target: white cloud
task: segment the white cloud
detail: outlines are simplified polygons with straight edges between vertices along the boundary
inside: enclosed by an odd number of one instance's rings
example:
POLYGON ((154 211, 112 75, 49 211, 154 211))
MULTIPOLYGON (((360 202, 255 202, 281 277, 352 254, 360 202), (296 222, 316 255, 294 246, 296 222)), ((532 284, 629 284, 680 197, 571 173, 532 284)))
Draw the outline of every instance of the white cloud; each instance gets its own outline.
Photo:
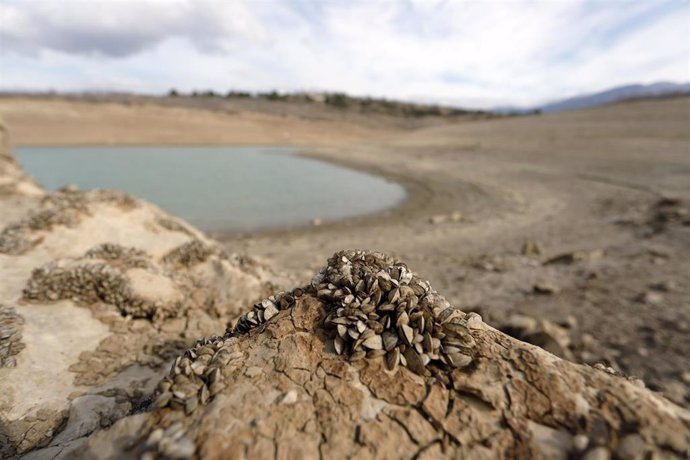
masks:
POLYGON ((42 2, 23 0, 0 5, 0 48, 0 88, 80 89, 89 88, 161 92, 172 86, 182 89, 327 90, 412 99, 424 99, 478 106, 501 104, 532 104, 634 81, 690 80, 689 2, 643 1, 510 1, 506 2, 424 1, 311 2, 307 0, 246 2, 185 0, 127 2, 123 0, 79 3, 69 0, 42 2))
POLYGON ((22 52, 35 53, 45 49, 77 54, 92 54, 116 57, 124 57, 144 51, 157 44, 173 37, 186 37, 202 51, 214 51, 231 50, 234 37, 243 37, 259 41, 265 38, 263 27, 243 2, 221 2, 209 0, 107 0, 103 1, 77 0, 43 0, 35 1, 19 0, 0 5, 0 19, 2 23, 0 38, 7 48, 22 52))

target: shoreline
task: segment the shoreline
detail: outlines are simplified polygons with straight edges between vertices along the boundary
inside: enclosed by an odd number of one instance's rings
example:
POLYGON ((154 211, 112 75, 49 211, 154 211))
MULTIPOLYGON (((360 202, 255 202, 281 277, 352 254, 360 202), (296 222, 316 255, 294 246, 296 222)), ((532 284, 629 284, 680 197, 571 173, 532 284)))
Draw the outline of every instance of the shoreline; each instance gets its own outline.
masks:
POLYGON ((321 161, 329 164, 350 169, 365 174, 390 181, 401 186, 405 192, 404 200, 395 205, 382 210, 355 216, 324 222, 318 225, 309 224, 290 227, 261 229, 247 232, 208 232, 212 237, 224 242, 240 239, 263 237, 274 237, 281 238, 300 235, 318 234, 331 231, 336 228, 349 227, 360 225, 380 225, 386 223, 391 223, 413 217, 422 209, 424 204, 428 203, 434 194, 432 189, 424 184, 421 180, 410 175, 397 174, 393 171, 381 169, 360 162, 337 159, 321 152, 317 149, 310 148, 290 154, 296 156, 321 161))
POLYGON ((323 153, 319 147, 299 145, 289 145, 267 144, 262 145, 248 144, 236 144, 232 145, 215 143, 177 144, 160 145, 152 143, 138 144, 71 144, 58 145, 14 145, 13 148, 39 148, 43 147, 72 148, 106 147, 121 148, 155 147, 164 148, 222 147, 235 148, 283 148, 292 150, 284 153, 291 156, 309 159, 344 168, 397 184, 404 189, 404 198, 394 205, 377 211, 326 221, 318 225, 310 223, 262 228, 246 231, 206 230, 200 227, 206 234, 222 241, 244 238, 271 236, 285 236, 293 234, 303 234, 326 231, 335 227, 346 226, 379 224, 383 222, 393 222, 414 216, 433 195, 433 190, 425 185, 423 181, 410 175, 397 174, 392 171, 374 167, 359 162, 346 160, 347 154, 343 151, 343 158, 338 159, 323 153))

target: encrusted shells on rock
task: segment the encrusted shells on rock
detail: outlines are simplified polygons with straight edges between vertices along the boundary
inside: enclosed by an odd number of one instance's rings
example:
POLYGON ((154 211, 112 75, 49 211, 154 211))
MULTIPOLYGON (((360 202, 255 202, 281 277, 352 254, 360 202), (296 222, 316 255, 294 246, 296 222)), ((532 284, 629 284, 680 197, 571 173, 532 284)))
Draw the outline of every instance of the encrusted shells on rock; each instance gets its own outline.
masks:
MULTIPOLYGON (((310 284, 289 293, 280 293, 256 304, 253 309, 244 315, 227 331, 230 336, 245 333, 271 319, 281 310, 291 307, 298 293, 309 292, 324 303, 327 311, 323 324, 330 335, 335 353, 349 356, 351 361, 385 356, 388 369, 395 369, 399 363, 420 374, 427 374, 426 367, 430 365, 456 367, 467 367, 472 361, 472 350, 475 344, 464 312, 452 306, 432 289, 428 282, 419 278, 402 263, 380 253, 367 251, 340 251, 330 258, 327 266, 316 275, 310 284)), ((471 317, 473 329, 480 328, 481 318, 476 315, 471 317)))
POLYGON ((25 348, 25 344, 21 341, 22 337, 21 330, 24 324, 24 319, 16 311, 13 307, 0 304, 0 368, 5 367, 16 367, 16 356, 25 348))

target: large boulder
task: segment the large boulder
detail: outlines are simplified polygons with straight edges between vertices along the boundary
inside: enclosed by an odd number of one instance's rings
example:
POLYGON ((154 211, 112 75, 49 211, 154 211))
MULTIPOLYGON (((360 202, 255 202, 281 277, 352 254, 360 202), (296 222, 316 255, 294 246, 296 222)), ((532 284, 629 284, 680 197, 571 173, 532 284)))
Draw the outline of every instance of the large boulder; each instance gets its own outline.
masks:
POLYGON ((255 305, 221 336, 203 338, 176 359, 168 375, 160 381, 147 413, 125 418, 108 430, 97 434, 69 454, 83 459, 103 455, 113 458, 487 458, 589 458, 686 458, 690 453, 690 412, 645 389, 643 385, 605 369, 567 362, 533 345, 516 340, 485 324, 477 314, 467 314, 450 304, 403 264, 381 254, 359 251, 346 251, 335 254, 310 285, 274 295, 255 305))

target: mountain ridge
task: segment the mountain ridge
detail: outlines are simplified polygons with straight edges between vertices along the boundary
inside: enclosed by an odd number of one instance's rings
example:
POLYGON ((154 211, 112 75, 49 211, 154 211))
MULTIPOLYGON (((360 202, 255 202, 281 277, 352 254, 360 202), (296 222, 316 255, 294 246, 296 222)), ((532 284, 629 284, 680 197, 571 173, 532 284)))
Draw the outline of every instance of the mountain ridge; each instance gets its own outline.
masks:
POLYGON ((690 94, 690 82, 683 83, 663 82, 657 82, 650 84, 631 84, 613 87, 603 91, 576 96, 552 102, 541 106, 540 108, 543 113, 551 113, 576 110, 591 107, 634 99, 641 99, 686 94, 690 94))

